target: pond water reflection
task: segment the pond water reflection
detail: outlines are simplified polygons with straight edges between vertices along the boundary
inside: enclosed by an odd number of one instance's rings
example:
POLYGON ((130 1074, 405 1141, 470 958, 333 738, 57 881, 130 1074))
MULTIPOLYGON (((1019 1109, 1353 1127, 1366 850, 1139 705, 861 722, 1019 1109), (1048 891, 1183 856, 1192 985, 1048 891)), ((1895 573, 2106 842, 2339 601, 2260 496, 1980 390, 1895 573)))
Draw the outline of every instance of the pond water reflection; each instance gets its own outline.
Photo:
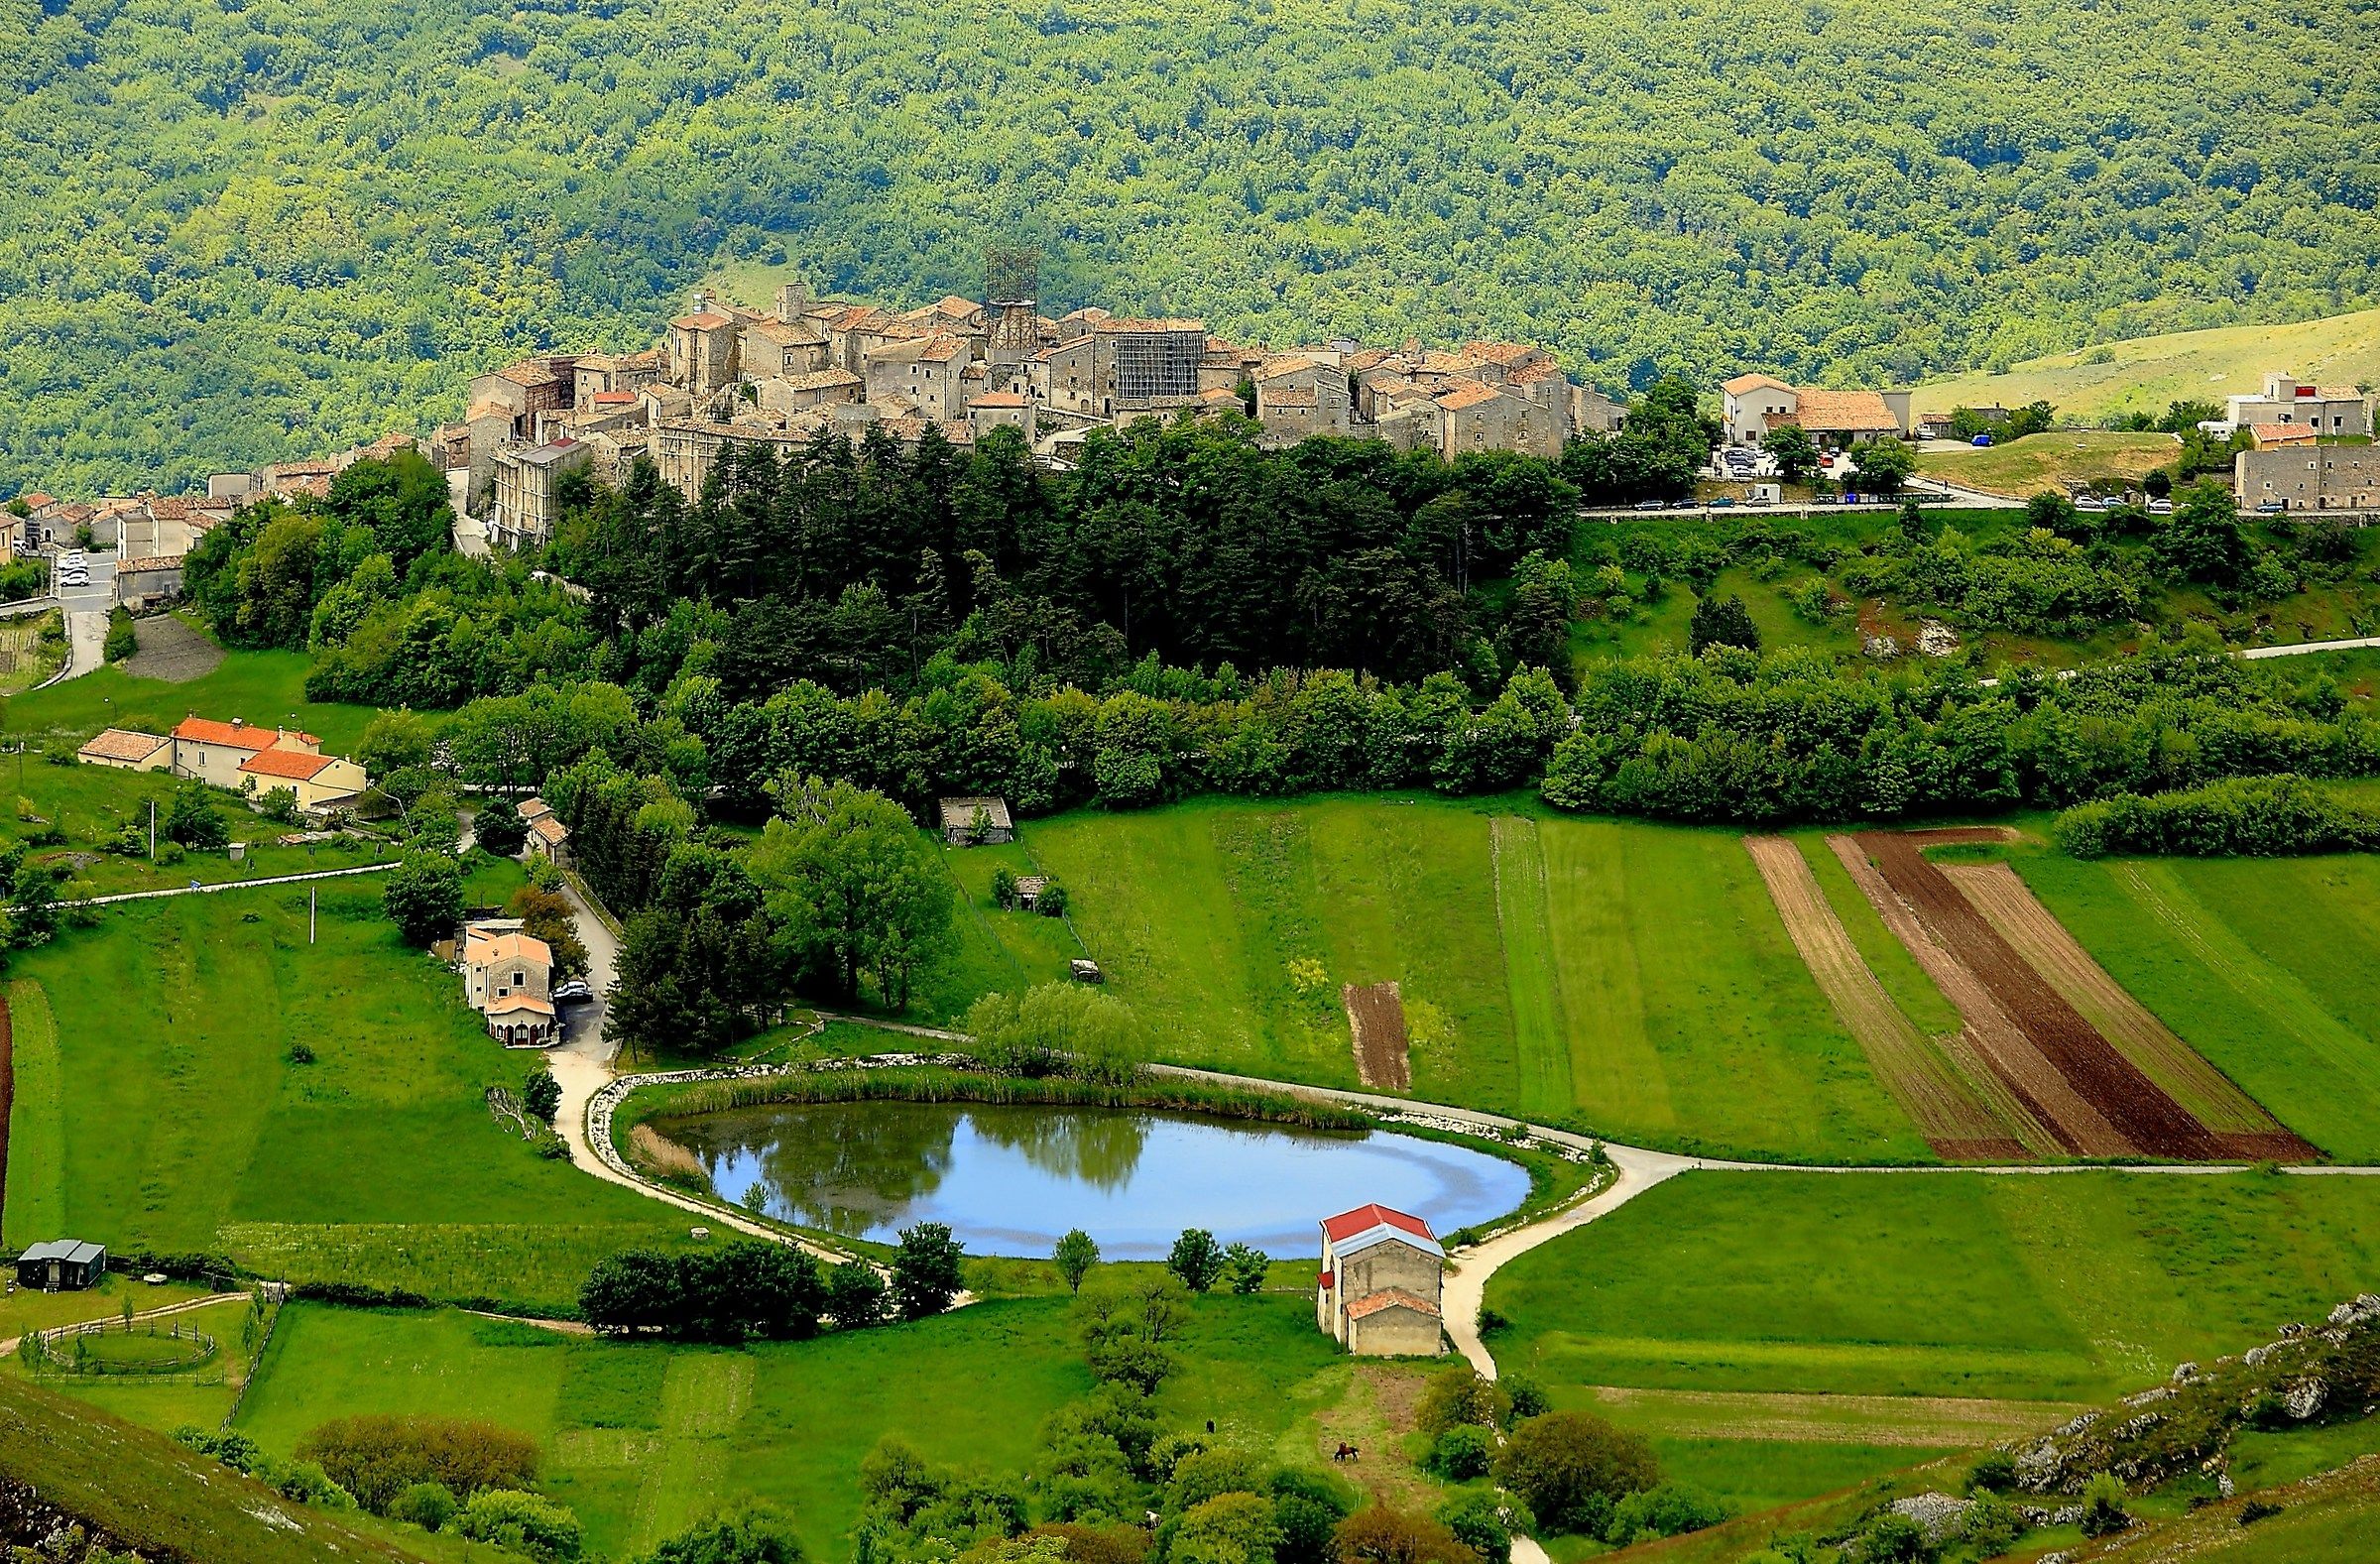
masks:
POLYGON ((1519 1165, 1481 1151, 1386 1132, 1339 1133, 1127 1110, 886 1101, 755 1108, 657 1122, 654 1127, 698 1155, 720 1195, 789 1222, 886 1243, 918 1220, 944 1222, 976 1254, 1043 1256, 1070 1227, 1089 1231, 1110 1259, 1159 1259, 1184 1227, 1207 1227, 1223 1243, 1246 1242, 1280 1258, 1313 1250, 1319 1217, 1374 1200, 1425 1216, 1441 1234, 1503 1215, 1527 1197, 1529 1177, 1519 1165))

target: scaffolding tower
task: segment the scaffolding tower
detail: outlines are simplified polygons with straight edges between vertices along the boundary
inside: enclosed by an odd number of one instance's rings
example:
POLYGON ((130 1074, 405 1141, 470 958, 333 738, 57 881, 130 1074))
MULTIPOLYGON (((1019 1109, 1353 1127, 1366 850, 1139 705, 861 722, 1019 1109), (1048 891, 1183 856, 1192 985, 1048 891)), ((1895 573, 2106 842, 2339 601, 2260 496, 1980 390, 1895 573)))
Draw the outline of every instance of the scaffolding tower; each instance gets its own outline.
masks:
POLYGON ((1038 274, 1042 254, 1037 248, 988 247, 985 257, 985 303, 989 358, 996 363, 1021 363, 1038 349, 1038 274))

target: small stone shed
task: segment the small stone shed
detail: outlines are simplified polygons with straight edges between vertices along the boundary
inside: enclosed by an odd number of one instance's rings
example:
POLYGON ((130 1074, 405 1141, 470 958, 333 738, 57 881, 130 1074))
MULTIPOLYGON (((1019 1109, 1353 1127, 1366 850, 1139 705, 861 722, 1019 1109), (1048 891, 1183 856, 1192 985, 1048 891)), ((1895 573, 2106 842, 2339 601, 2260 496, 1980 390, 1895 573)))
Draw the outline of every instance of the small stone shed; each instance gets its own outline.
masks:
POLYGON ((938 800, 939 823, 946 842, 957 847, 1011 842, 1014 836, 1012 821, 1005 797, 951 797, 938 800))
POLYGON ((71 1240, 53 1240, 29 1247, 15 1262, 19 1286, 48 1291, 83 1290, 97 1284, 106 1270, 107 1254, 103 1245, 71 1240))

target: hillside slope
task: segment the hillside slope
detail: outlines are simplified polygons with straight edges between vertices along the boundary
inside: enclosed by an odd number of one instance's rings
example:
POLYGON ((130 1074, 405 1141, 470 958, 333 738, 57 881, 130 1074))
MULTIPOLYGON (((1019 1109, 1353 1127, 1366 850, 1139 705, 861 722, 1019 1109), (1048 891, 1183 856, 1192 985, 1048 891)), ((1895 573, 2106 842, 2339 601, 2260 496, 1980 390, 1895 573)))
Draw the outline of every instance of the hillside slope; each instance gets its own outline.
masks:
POLYGON ((11 1375, 0 1375, 0 1544, 40 1543, 60 1511, 109 1539, 157 1560, 239 1561, 243 1564, 317 1564, 323 1560, 363 1560, 383 1564, 405 1564, 416 1557, 321 1512, 281 1499, 268 1488, 168 1441, 11 1375))
POLYGON ((2228 395, 2259 390, 2266 371, 2283 371, 2327 384, 2380 386, 2380 308, 2286 324, 2229 326, 2110 342, 2015 364, 2004 374, 1970 373, 1929 382, 1917 387, 1914 405, 1918 411, 1946 411, 1962 405, 2021 407, 2038 400, 2050 401, 2065 418, 2094 421, 2128 411, 2162 413, 2175 401, 2220 402, 2228 395))
POLYGON ((722 263, 793 261, 822 288, 916 301, 975 285, 987 237, 1038 240, 1050 250, 1043 301, 1203 315, 1233 337, 1543 338, 1592 380, 1642 383, 1657 367, 1914 380, 1929 369, 2016 359, 2088 339, 2253 318, 2302 318, 2380 299, 2368 227, 2380 167, 2361 128, 2380 118, 2370 17, 2242 10, 2196 0, 1854 10, 1813 0, 1767 9, 1570 0, 1430 7, 1399 0, 1036 0, 611 7, 460 0, 252 2, 58 0, 1 10, 0 488, 173 487, 213 466, 306 452, 456 413, 465 376, 536 345, 637 343, 671 312, 681 288, 722 263))

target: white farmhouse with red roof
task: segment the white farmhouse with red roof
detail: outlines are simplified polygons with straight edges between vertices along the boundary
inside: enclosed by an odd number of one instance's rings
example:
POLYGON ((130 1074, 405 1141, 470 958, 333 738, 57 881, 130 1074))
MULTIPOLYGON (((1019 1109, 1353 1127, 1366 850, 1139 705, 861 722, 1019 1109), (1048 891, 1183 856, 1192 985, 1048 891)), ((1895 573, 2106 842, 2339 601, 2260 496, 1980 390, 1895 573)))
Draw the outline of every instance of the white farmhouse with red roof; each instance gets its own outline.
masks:
POLYGON ((278 787, 293 791, 300 808, 311 810, 353 799, 368 783, 364 768, 355 762, 321 754, 320 740, 311 734, 281 728, 266 730, 237 718, 225 723, 190 715, 172 731, 174 774, 257 796, 278 787))
POLYGON ((1443 1351, 1441 1296, 1444 1253, 1426 1220, 1374 1203, 1322 1220, 1317 1314, 1319 1328, 1359 1356, 1435 1356, 1443 1351))

